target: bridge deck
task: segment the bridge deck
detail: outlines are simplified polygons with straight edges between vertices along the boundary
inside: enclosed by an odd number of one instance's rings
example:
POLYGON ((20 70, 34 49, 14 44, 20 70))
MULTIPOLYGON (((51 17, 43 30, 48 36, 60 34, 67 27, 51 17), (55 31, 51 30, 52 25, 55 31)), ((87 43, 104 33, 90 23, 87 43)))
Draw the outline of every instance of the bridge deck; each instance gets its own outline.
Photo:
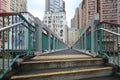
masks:
POLYGON ((31 59, 34 60, 39 60, 37 59, 41 60, 44 60, 49 59, 47 60, 52 59, 76 59, 74 58, 78 59, 85 58, 90 58, 91 56, 86 55, 76 51, 69 49, 65 50, 59 52, 55 52, 50 54, 46 54, 41 56, 37 56, 31 59))

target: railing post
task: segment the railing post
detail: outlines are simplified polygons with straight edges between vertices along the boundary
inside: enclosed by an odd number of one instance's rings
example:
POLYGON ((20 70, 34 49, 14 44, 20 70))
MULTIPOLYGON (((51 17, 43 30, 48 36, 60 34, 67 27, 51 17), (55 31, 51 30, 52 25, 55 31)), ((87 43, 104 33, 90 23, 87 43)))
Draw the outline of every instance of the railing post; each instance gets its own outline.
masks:
POLYGON ((48 35, 48 51, 51 52, 51 34, 49 30, 48 35))
POLYGON ((38 55, 42 53, 42 29, 43 25, 41 21, 37 18, 35 18, 35 21, 37 29, 36 28, 37 32, 37 38, 36 36, 37 43, 36 47, 37 45, 36 54, 37 55, 38 55))
POLYGON ((55 50, 55 37, 53 35, 53 50, 55 50))
POLYGON ((87 44, 86 39, 87 41, 86 36, 86 32, 85 30, 84 39, 84 48, 85 52, 87 49, 86 48, 87 44))
POLYGON ((103 49, 102 40, 102 30, 100 30, 99 42, 100 46, 100 55, 104 54, 103 53, 103 49))
POLYGON ((30 55, 30 43, 31 45, 30 38, 30 30, 28 30, 28 54, 26 55, 30 55))
POLYGON ((91 28, 91 53, 94 53, 94 25, 92 25, 91 28))
MULTIPOLYGON (((5 50, 5 42, 4 31, 2 33, 2 73, 4 73, 5 67, 5 63, 3 62, 5 62, 4 58, 5 50)), ((2 17, 3 21, 2 19, 3 22, 2 23, 3 28, 5 25, 5 17, 2 17)))
POLYGON ((83 44, 84 41, 83 40, 84 40, 82 35, 81 39, 82 39, 82 51, 84 49, 83 46, 84 42, 83 44))

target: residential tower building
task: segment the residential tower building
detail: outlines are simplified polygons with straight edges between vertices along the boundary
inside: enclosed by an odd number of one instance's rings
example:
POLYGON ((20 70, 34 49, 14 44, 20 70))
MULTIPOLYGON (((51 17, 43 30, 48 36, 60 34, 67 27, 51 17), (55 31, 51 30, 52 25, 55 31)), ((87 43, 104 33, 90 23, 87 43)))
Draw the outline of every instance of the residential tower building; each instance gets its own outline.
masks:
POLYGON ((46 6, 45 4, 46 7, 43 21, 45 25, 49 27, 54 33, 55 31, 55 35, 56 33, 57 35, 60 39, 66 43, 67 43, 67 27, 68 29, 66 18, 65 3, 63 0, 46 0, 46 6))

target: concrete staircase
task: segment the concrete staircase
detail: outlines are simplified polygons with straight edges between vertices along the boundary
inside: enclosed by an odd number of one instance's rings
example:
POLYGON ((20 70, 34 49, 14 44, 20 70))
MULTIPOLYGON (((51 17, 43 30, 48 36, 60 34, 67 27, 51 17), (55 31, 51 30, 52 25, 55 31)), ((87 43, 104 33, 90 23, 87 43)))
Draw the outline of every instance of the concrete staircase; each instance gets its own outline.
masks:
MULTIPOLYGON (((86 55, 80 54, 78 54, 74 52, 74 55, 73 53, 67 54, 69 53, 63 54, 50 54, 41 56, 37 56, 33 58, 28 61, 27 61, 20 63, 20 65, 19 72, 18 72, 9 79, 11 80, 99 80, 97 79, 93 79, 96 78, 107 77, 112 76, 113 72, 113 68, 105 65, 105 60, 102 58, 94 58, 86 55)), ((104 79, 99 79, 102 80, 104 79)))

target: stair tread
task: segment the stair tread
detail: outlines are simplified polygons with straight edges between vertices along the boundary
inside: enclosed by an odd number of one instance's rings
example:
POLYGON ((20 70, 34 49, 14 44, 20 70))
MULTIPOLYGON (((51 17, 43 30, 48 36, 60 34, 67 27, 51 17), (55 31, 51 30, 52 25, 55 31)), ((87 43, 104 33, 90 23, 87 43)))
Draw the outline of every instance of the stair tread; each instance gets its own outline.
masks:
POLYGON ((53 54, 55 55, 51 54, 49 55, 48 53, 48 55, 38 56, 33 57, 31 60, 35 60, 48 59, 64 59, 77 58, 89 58, 92 57, 84 54, 53 54))
MULTIPOLYGON (((67 68, 69 67, 65 68, 56 68, 48 69, 50 68, 46 69, 42 69, 36 70, 32 71, 34 70, 26 71, 22 72, 22 74, 27 74, 33 73, 31 74, 36 73, 34 74, 39 73, 48 73, 52 72, 65 71, 78 70, 86 69, 95 68, 99 68, 106 67, 108 66, 100 65, 94 65, 96 66, 91 65, 93 66, 88 66, 80 67, 82 66, 75 67, 71 67, 67 68), (28 72, 29 72, 30 73, 28 73, 28 72)), ((21 75, 21 72, 20 74, 18 73, 17 75, 21 75)))
POLYGON ((117 76, 108 76, 104 77, 100 77, 92 78, 82 79, 78 79, 81 80, 120 80, 117 76))
POLYGON ((38 77, 42 76, 46 76, 57 75, 61 74, 59 75, 66 74, 79 73, 77 72, 81 73, 84 72, 95 71, 106 70, 110 70, 113 68, 111 67, 97 67, 95 68, 83 69, 75 68, 77 69, 74 68, 69 70, 68 68, 68 70, 62 69, 64 70, 56 69, 56 71, 53 71, 49 70, 52 72, 43 72, 39 73, 41 72, 37 73, 33 73, 29 74, 31 73, 25 74, 15 75, 10 78, 13 79, 26 78, 36 77, 40 76, 38 77))
POLYGON ((65 62, 78 61, 83 61, 92 60, 90 61, 94 60, 98 60, 96 61, 103 60, 102 58, 88 58, 86 59, 75 59, 63 60, 48 60, 36 61, 27 61, 20 63, 23 64, 31 64, 40 63, 44 63, 57 62, 65 62))

